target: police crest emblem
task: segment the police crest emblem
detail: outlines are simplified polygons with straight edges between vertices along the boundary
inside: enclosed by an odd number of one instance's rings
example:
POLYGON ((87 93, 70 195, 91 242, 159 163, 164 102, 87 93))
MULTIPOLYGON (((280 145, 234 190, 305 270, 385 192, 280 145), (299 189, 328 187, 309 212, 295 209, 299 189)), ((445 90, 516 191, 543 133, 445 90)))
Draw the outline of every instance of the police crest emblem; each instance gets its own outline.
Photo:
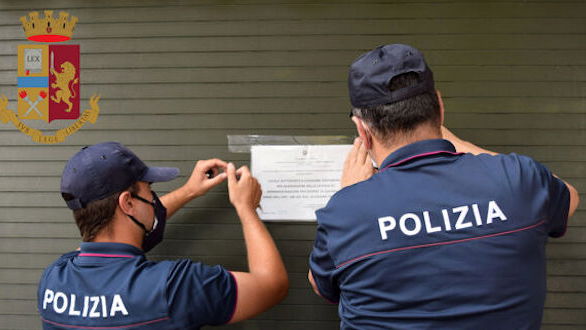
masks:
POLYGON ((29 13, 29 18, 21 17, 22 25, 27 39, 44 44, 27 44, 18 46, 17 102, 17 112, 7 109, 8 99, 5 95, 0 96, 0 122, 5 123, 10 122, 22 132, 30 136, 34 142, 45 144, 59 143, 64 141, 66 137, 78 131, 86 122, 95 123, 99 114, 99 95, 94 95, 89 99, 90 109, 80 112, 80 54, 79 45, 56 45, 52 43, 70 40, 78 19, 74 16, 70 17, 67 12, 60 12, 59 17, 53 18, 53 11, 46 10, 42 18, 37 11, 29 13), (75 120, 69 126, 57 129, 49 127, 55 134, 45 134, 41 130, 28 126, 27 122, 36 120, 50 123, 56 120, 75 120))

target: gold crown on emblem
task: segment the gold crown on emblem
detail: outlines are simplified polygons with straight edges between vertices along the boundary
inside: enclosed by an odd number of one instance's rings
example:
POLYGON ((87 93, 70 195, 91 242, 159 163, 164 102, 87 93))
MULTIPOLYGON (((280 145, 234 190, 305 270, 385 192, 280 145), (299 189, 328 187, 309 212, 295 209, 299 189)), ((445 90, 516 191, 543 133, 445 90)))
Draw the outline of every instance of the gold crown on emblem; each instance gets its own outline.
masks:
POLYGON ((61 11, 58 18, 52 18, 53 10, 44 10, 45 17, 39 17, 39 13, 35 11, 29 13, 30 20, 27 20, 26 16, 21 17, 20 20, 27 38, 32 41, 43 42, 58 42, 70 40, 73 33, 74 28, 78 20, 78 18, 74 16, 69 17, 69 13, 61 11))

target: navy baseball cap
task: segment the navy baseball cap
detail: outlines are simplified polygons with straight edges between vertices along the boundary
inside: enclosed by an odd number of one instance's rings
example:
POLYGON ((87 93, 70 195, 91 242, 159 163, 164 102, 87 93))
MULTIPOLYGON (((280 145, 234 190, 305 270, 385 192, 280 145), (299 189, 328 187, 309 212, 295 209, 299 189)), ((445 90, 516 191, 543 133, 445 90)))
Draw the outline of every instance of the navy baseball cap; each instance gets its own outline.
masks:
POLYGON ((411 46, 402 44, 392 44, 379 47, 362 55, 353 62, 350 68, 348 81, 350 100, 353 107, 360 108, 394 103, 423 93, 435 91, 432 71, 428 67, 421 52, 411 46), (413 72, 419 74, 419 84, 399 89, 391 92, 388 86, 394 77, 409 72, 413 72))
POLYGON ((83 208, 90 202, 105 198, 115 193, 123 191, 138 181, 151 182, 165 182, 176 178, 179 173, 179 168, 161 167, 149 167, 130 150, 118 142, 105 142, 83 148, 70 159, 64 169, 61 180, 61 191, 68 207, 73 210, 83 208))

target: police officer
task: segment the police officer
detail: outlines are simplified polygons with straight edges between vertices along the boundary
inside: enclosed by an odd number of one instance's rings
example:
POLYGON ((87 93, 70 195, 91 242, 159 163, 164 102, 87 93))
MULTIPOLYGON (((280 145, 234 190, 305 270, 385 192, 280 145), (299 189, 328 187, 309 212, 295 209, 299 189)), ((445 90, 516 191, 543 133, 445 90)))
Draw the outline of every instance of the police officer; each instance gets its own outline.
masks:
POLYGON ((69 329, 73 328, 94 329, 126 328, 157 329, 198 329, 202 326, 237 322, 253 316, 271 307, 284 298, 288 289, 288 278, 280 256, 271 237, 255 212, 262 194, 259 185, 246 166, 236 170, 233 164, 217 159, 198 161, 189 180, 180 188, 160 198, 151 189, 151 183, 173 180, 178 174, 178 168, 147 167, 132 151, 117 142, 106 142, 83 148, 68 161, 63 172, 61 186, 62 194, 73 214, 83 239, 80 250, 63 255, 45 270, 40 281, 38 292, 38 308, 45 329, 69 329), (209 266, 189 260, 168 260, 157 262, 147 260, 144 254, 162 240, 166 219, 186 203, 228 179, 229 197, 237 212, 241 222, 247 247, 249 272, 230 272, 220 266, 209 266))
POLYGON ((557 178, 544 166, 528 157, 516 154, 496 154, 461 140, 442 127, 444 111, 440 94, 435 90, 432 73, 419 50, 406 45, 394 44, 379 47, 361 56, 351 65, 349 75, 349 94, 353 108, 351 116, 359 135, 346 161, 342 177, 342 189, 333 196, 325 207, 317 211, 318 227, 310 262, 309 280, 315 292, 339 306, 342 329, 539 329, 541 321, 546 289, 545 246, 548 237, 560 237, 565 233, 567 220, 578 207, 578 193, 572 186, 557 178), (372 161, 376 163, 378 171, 373 170, 372 161))

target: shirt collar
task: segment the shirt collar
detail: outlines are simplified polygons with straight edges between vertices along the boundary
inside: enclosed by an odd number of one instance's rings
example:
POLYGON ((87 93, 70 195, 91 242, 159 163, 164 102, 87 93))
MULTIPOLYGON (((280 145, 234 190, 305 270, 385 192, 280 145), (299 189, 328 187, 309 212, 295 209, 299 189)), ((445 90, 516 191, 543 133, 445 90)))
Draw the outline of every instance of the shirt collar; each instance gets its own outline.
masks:
POLYGON ((117 258, 131 258, 136 256, 140 256, 145 255, 143 251, 131 245, 122 243, 114 243, 92 242, 82 242, 80 248, 79 257, 94 257, 117 258))
POLYGON ((413 159, 426 157, 438 154, 445 154, 458 155, 463 153, 457 153, 453 144, 447 140, 441 139, 430 139, 416 142, 405 146, 398 149, 389 155, 383 162, 379 168, 382 169, 400 165, 413 159))

